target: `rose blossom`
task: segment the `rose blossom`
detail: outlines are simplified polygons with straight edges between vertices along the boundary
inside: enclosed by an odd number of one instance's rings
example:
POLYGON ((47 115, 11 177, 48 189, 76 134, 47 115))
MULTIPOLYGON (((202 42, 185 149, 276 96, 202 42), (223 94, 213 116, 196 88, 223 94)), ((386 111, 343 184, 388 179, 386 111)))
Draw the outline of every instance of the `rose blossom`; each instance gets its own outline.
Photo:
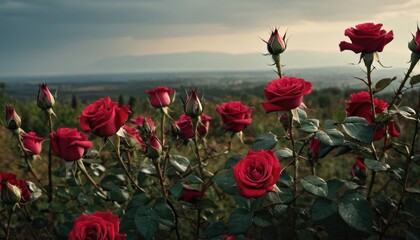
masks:
MULTIPOLYGON (((191 139, 194 137, 193 124, 190 117, 184 114, 183 113, 180 117, 179 121, 176 122, 176 125, 179 129, 179 135, 182 139, 186 140, 191 139)), ((200 121, 198 126, 197 128, 198 136, 203 137, 207 134, 209 126, 209 122, 213 119, 211 117, 205 114, 200 115, 200 121)))
POLYGON ((276 182, 280 178, 281 167, 279 161, 271 150, 260 150, 255 152, 249 149, 247 156, 239 161, 233 168, 234 177, 237 183, 239 192, 242 195, 248 198, 254 198, 262 196, 267 192, 272 191, 276 182))
POLYGON ((55 102, 54 96, 51 93, 46 83, 41 83, 43 84, 39 84, 39 87, 37 100, 37 104, 40 109, 44 109, 44 110, 52 108, 54 106, 55 102))
POLYGON ((119 233, 119 221, 118 216, 113 214, 110 212, 100 212, 98 211, 90 215, 87 215, 84 213, 79 217, 74 220, 74 224, 72 229, 69 235, 69 240, 97 239, 110 240, 122 240, 127 239, 125 235, 119 233))
POLYGON ((20 128, 21 124, 21 119, 19 115, 18 115, 13 107, 14 106, 5 106, 6 114, 6 128, 8 128, 10 130, 16 130, 20 128))
POLYGON ((137 118, 129 120, 132 122, 130 123, 132 123, 139 127, 144 127, 144 123, 146 122, 149 126, 149 129, 152 131, 154 131, 155 127, 155 125, 153 121, 150 117, 146 117, 142 116, 139 115, 137 118))
POLYGON ((123 125, 123 129, 124 129, 128 136, 126 137, 130 139, 127 139, 126 141, 133 145, 135 145, 137 144, 143 148, 145 147, 145 144, 141 138, 139 134, 139 132, 136 128, 128 126, 129 125, 123 125), (132 141, 133 140, 135 141, 132 141))
POLYGON ((28 186, 27 182, 25 180, 17 179, 15 174, 11 173, 0 173, 0 189, 1 199, 2 197, 4 202, 6 199, 3 198, 8 198, 7 200, 12 200, 6 195, 4 191, 8 191, 8 189, 3 189, 2 186, 4 186, 10 189, 15 189, 16 193, 16 196, 10 196, 16 198, 14 203, 18 202, 21 203, 26 203, 30 201, 31 193, 28 186))
POLYGON ((108 137, 114 135, 124 124, 127 120, 130 111, 128 106, 124 106, 120 109, 117 102, 112 102, 110 98, 106 97, 107 98, 101 98, 85 108, 79 118, 80 122, 80 128, 84 131, 88 132, 90 131, 100 137, 108 137))
POLYGON ((185 187, 184 186, 182 194, 180 199, 184 201, 192 203, 197 201, 197 200, 203 196, 203 193, 200 191, 194 189, 190 189, 185 187))
POLYGON ((311 92, 312 86, 311 82, 306 82, 304 79, 285 76, 281 78, 271 81, 264 90, 264 94, 268 101, 266 102, 262 102, 262 105, 266 112, 267 113, 278 111, 284 111, 294 109, 300 106, 303 99, 303 96, 307 95, 311 92))
POLYGON ((345 30, 344 35, 350 37, 351 43, 343 41, 339 44, 340 51, 350 50, 356 53, 362 52, 364 53, 383 52, 384 46, 393 40, 393 31, 386 32, 386 30, 381 29, 383 24, 366 23, 356 25, 356 29, 352 27, 345 30))
MULTIPOLYGON (((345 103, 347 104, 346 113, 347 117, 352 116, 356 116, 365 118, 369 123, 373 124, 374 122, 369 93, 365 91, 361 91, 361 92, 350 94, 350 100, 346 100, 345 103)), ((378 114, 382 113, 388 106, 388 103, 378 98, 374 98, 373 100, 375 108, 375 113, 378 114)), ((393 121, 389 121, 386 127, 390 135, 396 137, 400 135, 396 129, 393 121)), ((380 139, 384 136, 386 131, 383 127, 377 126, 375 132, 373 139, 374 141, 380 139)))
POLYGON ((251 115, 254 108, 245 106, 239 101, 234 102, 230 102, 224 103, 220 106, 216 105, 217 111, 221 116, 223 124, 222 129, 233 132, 240 132, 248 125, 252 123, 251 115))
POLYGON ((65 128, 59 128, 54 132, 50 133, 49 137, 51 142, 53 151, 60 157, 66 161, 75 161, 81 159, 86 149, 92 147, 92 142, 88 141, 88 137, 85 135, 77 131, 77 129, 65 128))
POLYGON ((170 94, 172 94, 173 90, 168 88, 164 86, 160 86, 151 90, 146 90, 146 93, 150 95, 149 97, 150 103, 154 108, 160 108, 168 106, 172 103, 171 102, 170 94))
POLYGON ((35 132, 30 132, 28 133, 23 133, 22 136, 23 139, 22 139, 25 150, 28 154, 33 155, 39 155, 42 150, 42 142, 46 139, 38 137, 35 132))

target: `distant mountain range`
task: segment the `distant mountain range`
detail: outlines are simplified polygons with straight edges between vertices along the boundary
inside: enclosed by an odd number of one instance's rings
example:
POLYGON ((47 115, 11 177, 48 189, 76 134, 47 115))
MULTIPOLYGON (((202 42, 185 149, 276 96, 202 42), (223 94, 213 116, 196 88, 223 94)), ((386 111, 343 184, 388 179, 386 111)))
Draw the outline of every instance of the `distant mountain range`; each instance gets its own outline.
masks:
MULTIPOLYGON (((99 73, 110 72, 136 72, 177 71, 227 71, 260 70, 269 70, 272 63, 271 57, 259 53, 237 54, 231 54, 215 52, 191 52, 187 53, 180 53, 153 55, 133 56, 121 56, 103 59, 86 66, 86 72, 95 72, 99 73)), ((289 51, 282 56, 282 63, 286 64, 288 68, 298 68, 336 66, 345 66, 349 63, 343 58, 343 54, 338 51, 333 53, 327 52, 305 51, 289 51), (336 60, 341 58, 341 62, 336 60)), ((359 60, 353 58, 353 62, 359 60)))

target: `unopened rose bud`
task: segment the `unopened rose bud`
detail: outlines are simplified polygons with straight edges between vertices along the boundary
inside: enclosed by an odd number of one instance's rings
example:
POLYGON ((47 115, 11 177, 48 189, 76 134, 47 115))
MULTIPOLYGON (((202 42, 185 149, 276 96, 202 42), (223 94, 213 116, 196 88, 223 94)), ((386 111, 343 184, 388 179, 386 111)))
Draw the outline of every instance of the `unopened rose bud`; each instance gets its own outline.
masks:
POLYGON ((187 94, 187 98, 184 104, 184 111, 186 115, 192 118, 196 118, 201 115, 203 111, 203 107, 200 100, 198 96, 198 90, 199 89, 195 88, 187 94))
POLYGON ((279 36, 278 29, 275 29, 271 34, 271 35, 268 41, 267 42, 267 48, 268 52, 272 55, 278 55, 284 52, 285 51, 287 46, 286 47, 285 39, 286 35, 285 33, 283 37, 279 36))
POLYGON ((3 203, 13 205, 19 202, 21 198, 21 191, 18 186, 13 185, 7 182, 3 182, 2 185, 1 198, 3 203))
POLYGON ((181 196, 181 200, 188 202, 193 203, 200 199, 203 195, 204 194, 200 191, 193 189, 185 188, 184 186, 183 191, 181 196))
POLYGON ((356 177, 363 180, 364 179, 367 177, 366 171, 366 167, 364 163, 364 159, 362 158, 357 158, 355 163, 352 168, 351 173, 352 177, 356 177))
POLYGON ((47 84, 43 83, 39 85, 38 96, 37 100, 37 104, 40 109, 47 110, 53 107, 55 103, 55 101, 54 97, 49 90, 47 86, 47 84))
POLYGON ((19 129, 21 125, 21 119, 12 106, 6 106, 6 128, 7 128, 14 131, 15 130, 19 129))
POLYGON ((150 158, 151 159, 155 159, 159 158, 159 157, 162 152, 162 146, 160 141, 154 132, 153 131, 150 135, 147 145, 146 150, 146 156, 150 158))

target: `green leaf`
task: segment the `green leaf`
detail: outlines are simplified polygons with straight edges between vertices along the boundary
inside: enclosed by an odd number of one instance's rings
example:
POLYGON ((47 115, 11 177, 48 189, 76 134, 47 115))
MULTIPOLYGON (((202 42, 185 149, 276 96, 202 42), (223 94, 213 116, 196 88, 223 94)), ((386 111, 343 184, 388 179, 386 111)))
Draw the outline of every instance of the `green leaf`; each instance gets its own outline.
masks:
POLYGON ((253 218, 252 214, 249 210, 242 208, 236 208, 229 217, 228 232, 231 234, 237 234, 242 233, 248 230, 248 229, 252 224, 253 218))
POLYGON ((127 209, 135 208, 136 207, 142 205, 147 205, 150 201, 151 200, 150 196, 147 195, 143 193, 142 193, 135 195, 130 202, 127 207, 127 209))
POLYGON ((382 163, 376 160, 369 159, 365 159, 364 162, 366 167, 370 170, 377 172, 382 171, 386 171, 387 169, 382 163))
POLYGON ((414 198, 410 197, 409 197, 405 199, 404 204, 405 211, 406 211, 412 215, 415 216, 420 216, 420 202, 414 198))
POLYGON ((227 232, 227 227, 225 223, 220 221, 218 221, 211 223, 206 229, 204 233, 204 234, 207 240, 208 239, 215 238, 226 234, 227 232))
POLYGON ((225 169, 221 170, 214 176, 213 181, 225 192, 232 195, 238 194, 238 189, 236 181, 234 177, 233 170, 231 169, 225 169))
POLYGON ((277 206, 276 204, 273 210, 273 215, 277 218, 279 218, 283 216, 283 214, 287 211, 288 207, 288 205, 284 204, 278 204, 277 206))
POLYGON ((290 158, 294 157, 293 156, 293 151, 288 148, 281 148, 283 149, 276 150, 274 154, 275 154, 276 157, 280 160, 284 160, 290 158))
POLYGON ((271 225, 272 225, 272 218, 270 212, 266 209, 262 209, 264 210, 259 211, 255 213, 254 212, 254 216, 253 220, 254 224, 260 227, 267 227, 271 225))
POLYGON ((170 160, 169 160, 171 164, 176 170, 177 171, 182 173, 186 171, 187 170, 190 163, 190 162, 186 157, 179 155, 175 155, 171 157, 170 160))
POLYGON ((373 215, 372 210, 368 201, 361 195, 357 193, 351 193, 344 196, 339 203, 338 208, 339 214, 341 217, 351 228, 369 233, 372 231, 373 219, 373 215))
POLYGON ((412 86, 419 83, 420 81, 420 74, 418 75, 414 75, 416 76, 411 77, 410 81, 410 85, 412 86))
POLYGON ((200 184, 204 182, 199 178, 199 177, 194 174, 192 174, 188 175, 185 179, 191 184, 200 184))
POLYGON ((418 240, 420 236, 420 229, 419 227, 411 226, 406 230, 406 232, 405 239, 408 240, 418 240))
POLYGON ((396 79, 396 77, 392 77, 394 78, 385 78, 380 80, 375 84, 374 89, 373 89, 375 93, 379 92, 386 88, 390 83, 396 79))
MULTIPOLYGON (((289 175, 286 171, 283 171, 277 183, 283 185, 287 187, 289 187, 293 185, 294 181, 293 177, 289 175)), ((280 186, 279 184, 278 186, 280 186)))
POLYGON ((301 183, 304 189, 310 193, 321 197, 327 197, 328 193, 328 189, 327 184, 323 179, 316 176, 310 175, 306 176, 301 180, 301 183))
POLYGON ((339 131, 335 129, 328 129, 324 131, 318 131, 315 136, 323 143, 329 146, 334 146, 343 145, 344 143, 344 135, 339 131))
POLYGON ((301 131, 308 133, 313 133, 318 131, 318 127, 312 122, 307 120, 301 120, 301 127, 297 129, 299 129, 301 131))
POLYGON ((231 168, 236 165, 237 162, 243 158, 243 156, 238 155, 234 155, 236 156, 229 157, 226 162, 224 168, 231 168))
POLYGON ((122 203, 128 200, 130 196, 129 192, 124 188, 117 187, 112 189, 110 195, 110 199, 119 203, 122 203))
POLYGON ((261 134, 257 137, 255 142, 252 145, 252 149, 253 151, 257 151, 261 149, 267 150, 268 149, 272 149, 276 146, 277 142, 277 136, 270 132, 269 132, 261 134))
POLYGON ((174 226, 175 224, 175 215, 173 211, 164 198, 159 198, 156 202, 154 206, 154 210, 155 210, 159 217, 160 222, 165 225, 170 226, 174 226))
POLYGON ((375 128, 365 119, 361 117, 348 117, 342 122, 342 126, 346 133, 351 137, 362 142, 367 143, 371 143, 374 133, 375 128))
POLYGON ((328 217, 337 212, 337 204, 330 200, 323 198, 317 198, 314 203, 312 209, 311 216, 312 214, 312 219, 314 222, 322 220, 328 217))
POLYGON ((137 208, 135 219, 136 228, 140 233, 146 240, 152 240, 154 235, 157 231, 159 227, 159 216, 157 212, 153 209, 147 206, 142 205, 137 208))
POLYGON ((181 182, 178 182, 172 186, 169 190, 170 194, 177 198, 182 195, 183 190, 183 186, 181 182))

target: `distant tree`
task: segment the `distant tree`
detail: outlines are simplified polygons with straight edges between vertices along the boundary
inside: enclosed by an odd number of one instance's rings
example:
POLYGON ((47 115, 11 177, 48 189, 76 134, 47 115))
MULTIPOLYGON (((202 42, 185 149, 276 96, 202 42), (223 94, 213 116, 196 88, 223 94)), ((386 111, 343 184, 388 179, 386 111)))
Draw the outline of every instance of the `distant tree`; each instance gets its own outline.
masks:
POLYGON ((137 99, 135 97, 131 96, 130 95, 128 103, 130 107, 131 114, 129 115, 133 115, 135 111, 136 110, 134 110, 137 103, 137 99))
POLYGON ((77 103, 78 105, 77 99, 75 94, 72 94, 71 107, 74 109, 78 108, 77 107, 77 103))
POLYGON ((123 95, 119 95, 119 97, 118 101, 119 107, 122 107, 124 104, 124 99, 123 95))

